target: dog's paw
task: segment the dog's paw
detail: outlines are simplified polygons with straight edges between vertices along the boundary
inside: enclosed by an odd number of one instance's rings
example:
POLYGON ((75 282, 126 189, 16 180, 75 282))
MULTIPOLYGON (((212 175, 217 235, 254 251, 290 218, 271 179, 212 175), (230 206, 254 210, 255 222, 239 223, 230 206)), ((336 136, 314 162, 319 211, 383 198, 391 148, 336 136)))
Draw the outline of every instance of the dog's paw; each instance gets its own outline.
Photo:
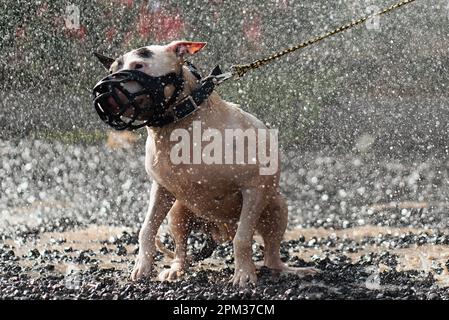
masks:
POLYGON ((269 268, 271 269, 278 272, 285 273, 294 274, 300 277, 313 276, 320 272, 320 270, 312 267, 302 267, 298 268, 286 266, 287 265, 281 264, 283 265, 273 268, 269 268))
POLYGON ((185 271, 185 269, 182 264, 178 262, 173 262, 170 268, 171 269, 166 269, 161 272, 158 277, 160 281, 173 281, 177 280, 181 278, 185 271))
POLYGON ((231 281, 234 286, 238 286, 242 288, 246 287, 250 285, 255 285, 257 281, 257 276, 255 270, 255 268, 236 268, 234 275, 231 281))
POLYGON ((182 270, 174 269, 170 268, 163 271, 159 274, 159 280, 163 282, 164 281, 172 281, 179 280, 184 273, 184 271, 182 270))
POLYGON ((135 265, 130 277, 132 281, 136 281, 150 276, 152 272, 153 263, 150 260, 139 257, 136 260, 136 261, 135 265))
POLYGON ((299 276, 303 277, 308 276, 312 276, 317 274, 321 271, 320 270, 312 267, 307 267, 297 268, 287 267, 285 271, 285 272, 289 273, 293 273, 299 276))

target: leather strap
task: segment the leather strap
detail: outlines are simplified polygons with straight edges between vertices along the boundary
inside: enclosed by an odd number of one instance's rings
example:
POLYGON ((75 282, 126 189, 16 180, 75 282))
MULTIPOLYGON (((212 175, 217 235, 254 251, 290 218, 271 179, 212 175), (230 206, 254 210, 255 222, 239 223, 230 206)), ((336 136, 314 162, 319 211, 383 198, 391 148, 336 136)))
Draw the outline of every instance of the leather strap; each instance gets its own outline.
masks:
POLYGON ((207 100, 214 89, 216 84, 216 80, 215 76, 222 74, 220 69, 217 65, 212 71, 209 76, 201 80, 200 86, 196 89, 188 96, 182 99, 181 101, 161 115, 158 118, 151 126, 157 127, 161 127, 168 124, 176 122, 187 117, 193 113, 199 108, 201 104, 207 100))

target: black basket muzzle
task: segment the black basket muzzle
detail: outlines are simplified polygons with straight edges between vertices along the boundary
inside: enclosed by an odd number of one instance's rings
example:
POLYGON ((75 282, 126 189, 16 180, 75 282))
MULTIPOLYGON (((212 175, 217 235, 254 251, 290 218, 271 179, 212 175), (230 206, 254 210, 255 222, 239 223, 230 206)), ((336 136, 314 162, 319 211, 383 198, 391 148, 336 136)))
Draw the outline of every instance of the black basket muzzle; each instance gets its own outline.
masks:
POLYGON ((146 126, 160 126, 164 114, 169 107, 175 103, 183 89, 184 80, 181 74, 172 73, 158 77, 152 77, 143 72, 135 70, 124 70, 111 74, 98 82, 93 89, 93 100, 94 106, 102 121, 117 130, 134 130, 146 126), (174 92, 171 97, 165 98, 164 89, 170 85, 174 86, 174 92))

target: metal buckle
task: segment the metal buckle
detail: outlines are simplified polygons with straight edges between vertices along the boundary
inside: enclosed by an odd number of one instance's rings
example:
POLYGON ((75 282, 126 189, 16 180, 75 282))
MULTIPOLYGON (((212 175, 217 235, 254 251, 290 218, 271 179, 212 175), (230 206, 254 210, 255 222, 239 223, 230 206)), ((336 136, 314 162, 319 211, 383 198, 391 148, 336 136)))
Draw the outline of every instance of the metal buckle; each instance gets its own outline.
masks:
POLYGON ((199 108, 199 107, 194 100, 191 95, 190 95, 186 97, 173 107, 173 109, 172 113, 175 120, 176 121, 177 121, 185 117, 185 115, 181 117, 178 117, 178 107, 179 107, 185 103, 183 102, 188 100, 191 103, 194 108, 193 112, 194 111, 199 108))
POLYGON ((190 94, 187 98, 192 104, 195 108, 196 109, 200 107, 196 104, 196 103, 191 95, 190 94))

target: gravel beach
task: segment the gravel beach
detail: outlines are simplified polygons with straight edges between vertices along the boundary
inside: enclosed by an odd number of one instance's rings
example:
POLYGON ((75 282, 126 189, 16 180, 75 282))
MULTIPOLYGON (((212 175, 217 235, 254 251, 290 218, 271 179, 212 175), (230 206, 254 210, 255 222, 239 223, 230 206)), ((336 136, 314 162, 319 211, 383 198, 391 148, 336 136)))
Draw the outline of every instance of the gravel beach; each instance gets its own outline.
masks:
MULTIPOLYGON (((162 283, 154 279, 133 283, 128 280, 137 250, 137 234, 145 214, 151 182, 144 171, 144 140, 128 148, 111 149, 103 143, 68 145, 55 141, 24 139, 0 141, 1 168, 0 172, 0 290, 2 299, 292 299, 449 299, 449 230, 448 203, 449 163, 446 157, 429 156, 403 160, 373 153, 336 154, 330 151, 313 152, 285 151, 283 157, 282 191, 288 198, 290 222, 282 247, 282 257, 291 266, 313 266, 321 271, 318 275, 301 278, 292 275, 274 274, 263 267, 258 270, 259 279, 257 287, 242 290, 233 288, 228 282, 233 272, 232 246, 229 242, 219 246, 210 257, 195 264, 183 280, 171 283, 162 283)), ((261 263, 263 257, 261 240, 257 237, 253 246, 255 263, 261 263)), ((203 243, 201 235, 192 235, 188 243, 191 251, 200 250, 203 243)), ((156 271, 166 268, 170 261, 158 253, 156 271)), ((169 246, 172 240, 166 235, 164 226, 161 232, 162 240, 169 246)))

